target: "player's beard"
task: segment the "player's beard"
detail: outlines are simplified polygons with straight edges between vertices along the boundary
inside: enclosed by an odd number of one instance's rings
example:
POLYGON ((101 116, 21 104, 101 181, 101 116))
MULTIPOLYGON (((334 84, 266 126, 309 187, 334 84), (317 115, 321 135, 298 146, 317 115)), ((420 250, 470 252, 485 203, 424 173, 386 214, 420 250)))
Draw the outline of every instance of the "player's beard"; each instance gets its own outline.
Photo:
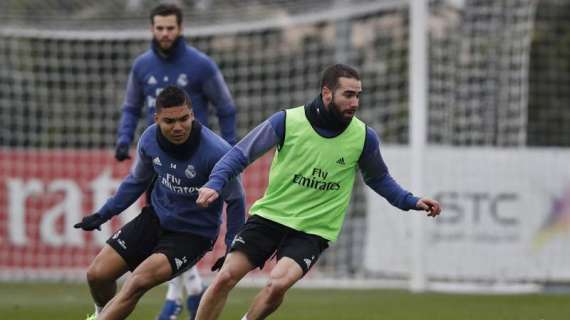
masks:
POLYGON ((172 40, 167 37, 162 38, 164 39, 159 39, 160 47, 163 50, 169 50, 173 45, 176 39, 176 38, 172 40))
POLYGON ((166 57, 170 56, 170 55, 174 50, 174 48, 178 39, 180 36, 173 40, 168 48, 164 48, 162 47, 162 43, 155 37, 153 37, 153 40, 155 48, 159 51, 160 54, 166 57))
POLYGON ((352 116, 348 117, 344 116, 342 112, 340 110, 342 109, 335 103, 334 96, 333 94, 332 100, 329 105, 328 109, 335 121, 339 122, 342 126, 346 126, 351 122, 352 118, 352 116))

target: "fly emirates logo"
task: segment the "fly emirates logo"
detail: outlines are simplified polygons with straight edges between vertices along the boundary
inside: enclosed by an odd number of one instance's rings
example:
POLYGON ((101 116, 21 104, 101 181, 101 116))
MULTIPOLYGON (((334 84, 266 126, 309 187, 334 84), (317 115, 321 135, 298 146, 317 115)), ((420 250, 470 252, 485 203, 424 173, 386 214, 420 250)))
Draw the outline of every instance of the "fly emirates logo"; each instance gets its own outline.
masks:
POLYGON ((161 177, 161 184, 172 191, 177 193, 180 194, 185 194, 189 195, 197 192, 198 188, 190 186, 182 186, 182 179, 171 174, 167 173, 166 176, 161 177))
POLYGON ((323 191, 334 191, 340 189, 340 183, 326 180, 328 176, 328 172, 322 169, 318 168, 313 168, 312 172, 310 176, 304 176, 300 174, 294 174, 292 182, 303 187, 323 191))

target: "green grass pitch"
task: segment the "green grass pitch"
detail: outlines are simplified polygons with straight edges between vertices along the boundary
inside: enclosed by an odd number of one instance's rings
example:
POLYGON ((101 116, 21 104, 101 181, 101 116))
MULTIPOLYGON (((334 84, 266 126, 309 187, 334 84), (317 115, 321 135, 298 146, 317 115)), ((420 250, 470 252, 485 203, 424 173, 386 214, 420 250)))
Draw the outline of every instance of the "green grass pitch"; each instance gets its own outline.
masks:
MULTIPOLYGON (((271 319, 293 320, 372 319, 406 320, 410 319, 443 320, 565 320, 570 319, 570 294, 500 295, 433 294, 435 293, 415 294, 397 290, 362 290, 300 289, 294 288, 289 293, 284 303, 271 319)), ((84 319, 86 314, 92 311, 92 304, 85 284, 51 283, 0 283, 0 318, 15 320, 19 319, 48 320, 84 319)), ((153 319, 159 310, 166 290, 166 286, 160 286, 147 293, 139 303, 129 319, 153 319)), ((233 291, 220 319, 240 319, 258 289, 246 289, 238 288, 233 291)), ((180 319, 188 319, 185 311, 180 319)))

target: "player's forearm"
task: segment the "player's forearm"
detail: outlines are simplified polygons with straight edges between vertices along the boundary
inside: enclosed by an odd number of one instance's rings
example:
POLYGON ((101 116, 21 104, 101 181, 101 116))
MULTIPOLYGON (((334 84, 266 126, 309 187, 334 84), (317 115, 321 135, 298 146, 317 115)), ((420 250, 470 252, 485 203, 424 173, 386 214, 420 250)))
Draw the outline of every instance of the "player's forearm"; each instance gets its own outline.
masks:
POLYGON ((377 193, 386 199, 389 203, 398 208, 405 210, 416 209, 416 205, 419 198, 415 197, 412 193, 404 189, 387 173, 382 177, 378 177, 366 179, 365 183, 377 193))
POLYGON ((214 167, 209 177, 209 181, 205 184, 205 187, 213 189, 220 193, 228 183, 232 179, 240 174, 245 168, 249 164, 246 158, 240 150, 234 147, 219 160, 214 167))
POLYGON ((416 197, 408 191, 402 188, 393 178, 390 174, 380 152, 379 140, 374 130, 368 127, 363 153, 359 161, 359 168, 366 184, 376 192, 387 200, 390 204, 403 210, 415 209, 419 198, 416 197))
POLYGON ((221 73, 218 70, 213 76, 204 83, 203 90, 208 99, 212 104, 216 111, 216 114, 219 120, 219 123, 222 136, 227 142, 234 146, 237 141, 236 130, 236 108, 228 88, 221 73))
POLYGON ((143 194, 155 177, 155 173, 153 170, 151 160, 146 158, 143 156, 139 144, 138 149, 138 153, 131 171, 119 186, 114 196, 108 200, 105 204, 98 212, 108 219, 115 215, 119 214, 126 209, 138 199, 143 194))
POLYGON ((107 220, 112 217, 119 214, 125 210, 137 200, 144 192, 150 182, 145 180, 138 181, 129 175, 121 184, 114 196, 109 199, 102 208, 97 211, 107 220))
POLYGON ((143 91, 139 84, 136 80, 135 73, 131 72, 128 79, 124 102, 122 108, 122 113, 118 129, 118 138, 117 143, 119 144, 123 143, 127 144, 131 144, 141 113, 142 107, 144 102, 143 91))
POLYGON ((125 107, 122 114, 119 125, 118 129, 117 140, 117 144, 126 144, 130 145, 133 139, 134 133, 135 132, 139 117, 140 117, 140 113, 138 113, 133 110, 128 109, 125 107))
POLYGON ((237 176, 250 164, 276 146, 278 142, 276 134, 269 121, 265 121, 254 129, 234 146, 230 151, 223 156, 214 167, 211 174, 208 183, 204 186, 219 191, 223 188, 229 180, 237 176))

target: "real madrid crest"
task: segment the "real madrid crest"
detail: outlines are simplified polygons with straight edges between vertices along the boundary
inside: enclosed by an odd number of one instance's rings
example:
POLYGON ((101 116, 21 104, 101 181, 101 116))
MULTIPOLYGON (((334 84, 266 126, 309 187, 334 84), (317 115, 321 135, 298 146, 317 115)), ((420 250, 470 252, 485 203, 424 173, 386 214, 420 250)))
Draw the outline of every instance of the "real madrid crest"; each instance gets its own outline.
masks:
POLYGON ((190 179, 194 178, 196 176, 196 172, 195 168, 191 165, 188 165, 184 172, 186 177, 190 179))
POLYGON ((178 76, 177 81, 177 85, 183 87, 185 87, 188 83, 188 79, 186 74, 182 73, 178 76))

